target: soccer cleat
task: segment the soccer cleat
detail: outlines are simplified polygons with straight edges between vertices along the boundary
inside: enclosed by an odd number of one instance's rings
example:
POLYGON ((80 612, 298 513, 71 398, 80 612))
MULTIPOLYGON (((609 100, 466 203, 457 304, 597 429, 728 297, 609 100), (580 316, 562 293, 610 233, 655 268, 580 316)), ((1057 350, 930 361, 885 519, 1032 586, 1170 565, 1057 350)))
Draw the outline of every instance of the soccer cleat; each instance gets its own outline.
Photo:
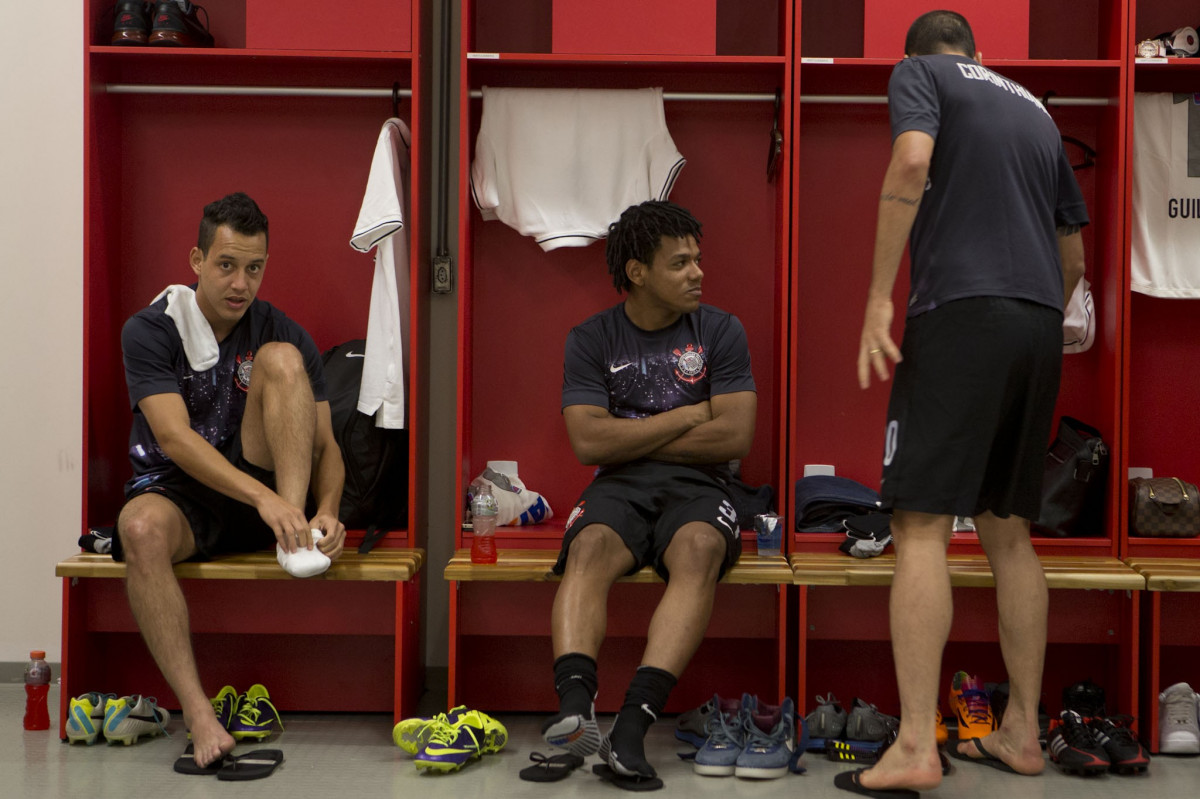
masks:
POLYGON ((161 0, 154 4, 151 27, 146 43, 152 46, 192 47, 214 47, 214 39, 208 29, 208 10, 188 1, 184 9, 174 0, 161 0), (204 23, 200 22, 197 11, 204 11, 204 23))
POLYGON ((748 694, 743 694, 741 701, 734 699, 724 699, 716 695, 710 703, 720 711, 709 714, 707 725, 707 737, 695 756, 693 767, 696 774, 707 776, 734 776, 737 760, 745 745, 745 729, 743 723, 743 709, 752 709, 757 701, 748 694))
POLYGON ((434 731, 439 724, 447 724, 453 726, 467 711, 467 706, 458 706, 445 713, 440 713, 430 718, 418 717, 405 719, 396 724, 393 730, 393 740, 396 746, 410 754, 417 754, 429 741, 434 731))
POLYGON ((936 709, 936 741, 938 746, 945 746, 948 740, 948 729, 940 708, 936 709))
POLYGON ((153 737, 161 733, 166 733, 166 725, 170 719, 170 713, 166 710, 158 707, 154 698, 136 695, 110 699, 105 707, 103 733, 109 744, 120 742, 127 746, 131 745, 143 736, 153 737))
POLYGON ((580 714, 560 714, 547 721, 542 728, 542 737, 548 745, 563 748, 575 755, 586 757, 597 753, 601 744, 601 737, 595 715, 594 702, 587 716, 580 714))
POLYGON ((150 27, 150 11, 149 4, 140 0, 132 2, 116 2, 114 10, 114 22, 110 44, 121 46, 141 46, 147 43, 150 27))
POLYGON ((1103 688, 1090 680, 1084 680, 1064 688, 1062 695, 1064 709, 1073 710, 1085 719, 1096 718, 1103 718, 1105 714, 1105 693, 1103 688))
POLYGON ((675 734, 676 739, 699 748, 703 746, 708 735, 707 726, 715 711, 714 698, 697 707, 682 714, 677 718, 675 734))
POLYGON ((741 715, 746 736, 744 748, 736 759, 735 775, 742 778, 763 779, 775 779, 786 775, 797 751, 795 710, 793 700, 785 697, 781 705, 774 706, 763 703, 754 709, 743 707, 741 715))
POLYGON ((1133 718, 1123 715, 1106 718, 1093 719, 1089 724, 1095 739, 1105 751, 1111 764, 1110 771, 1123 774, 1135 774, 1145 771, 1148 767, 1150 759, 1146 750, 1137 739, 1132 729, 1133 718))
POLYGON ((957 740, 966 740, 970 738, 984 738, 996 729, 996 725, 989 698, 980 681, 960 670, 953 676, 949 696, 949 704, 957 725, 957 740))
POLYGON ((810 746, 823 751, 827 740, 841 737, 845 729, 847 716, 846 712, 841 706, 834 695, 831 693, 824 697, 820 695, 815 695, 816 706, 805 719, 810 737, 810 746))
POLYGON ((1198 720, 1196 697, 1189 684, 1181 681, 1169 687, 1159 695, 1159 752, 1171 754, 1200 754, 1200 720, 1198 720))
POLYGON ((1077 712, 1072 710, 1063 710, 1058 721, 1054 723, 1047 740, 1047 747, 1052 761, 1058 764, 1064 772, 1085 775, 1101 773, 1108 770, 1111 764, 1106 751, 1096 740, 1091 729, 1077 712))
POLYGON ((455 771, 484 754, 498 752, 507 742, 507 730, 501 723, 479 711, 471 710, 463 713, 454 724, 439 721, 434 723, 428 742, 417 755, 414 762, 418 770, 423 769, 441 772, 455 771))
POLYGON ((236 714, 238 703, 238 694, 232 686, 227 685, 222 687, 216 696, 210 699, 216 718, 223 728, 229 729, 236 714))
POLYGON ((878 761, 885 744, 871 742, 834 740, 830 739, 826 742, 824 751, 829 759, 838 762, 850 762, 872 764, 878 761))
POLYGON ((116 698, 116 694, 103 694, 96 692, 90 692, 70 700, 68 716, 66 724, 66 732, 69 743, 83 742, 90 747, 101 733, 104 725, 105 710, 109 701, 116 698))
POLYGON ((858 698, 847 716, 845 730, 845 739, 853 741, 882 742, 893 739, 898 729, 899 723, 898 719, 880 712, 876 706, 858 698))
POLYGON ((261 741, 270 736, 277 729, 282 732, 284 728, 279 713, 270 700, 268 690, 262 684, 254 684, 246 693, 239 696, 231 722, 227 728, 235 740, 251 739, 261 741))

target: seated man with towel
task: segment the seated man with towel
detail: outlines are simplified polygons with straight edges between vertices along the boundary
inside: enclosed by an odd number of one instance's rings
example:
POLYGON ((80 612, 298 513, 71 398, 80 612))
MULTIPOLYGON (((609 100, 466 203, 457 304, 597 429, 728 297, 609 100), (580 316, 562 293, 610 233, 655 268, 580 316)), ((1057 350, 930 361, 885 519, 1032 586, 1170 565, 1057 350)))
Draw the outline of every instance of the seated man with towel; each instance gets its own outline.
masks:
POLYGON ((337 516, 344 476, 342 459, 332 429, 319 351, 307 333, 273 306, 256 298, 267 264, 268 220, 251 197, 237 192, 204 207, 197 246, 190 250, 190 265, 198 280, 193 287, 173 286, 127 321, 122 332, 124 367, 134 415, 129 450, 133 470, 114 536, 112 557, 127 564, 126 587, 133 615, 159 668, 178 697, 194 746, 195 763, 204 767, 234 748, 234 740, 216 719, 210 700, 201 686, 190 641, 187 606, 171 565, 188 558, 277 547, 287 554, 338 558, 346 533, 337 516), (310 520, 304 513, 310 482, 318 509, 310 520))
POLYGON ((583 757, 599 751, 615 779, 647 782, 658 779, 644 755, 644 736, 703 638, 711 614, 717 581, 740 558, 741 546, 738 519, 728 488, 730 461, 747 455, 754 435, 757 401, 745 331, 736 316, 701 302, 700 225, 688 211, 669 202, 649 201, 627 208, 609 228, 606 257, 614 285, 627 299, 573 328, 566 341, 562 411, 573 450, 582 463, 601 467, 569 516, 555 571, 563 576, 551 611, 555 685, 561 710, 542 727, 545 740, 583 757), (608 738, 600 739, 593 704, 598 684, 596 658, 605 634, 607 593, 615 580, 651 564, 668 585, 650 622, 645 651, 608 738))

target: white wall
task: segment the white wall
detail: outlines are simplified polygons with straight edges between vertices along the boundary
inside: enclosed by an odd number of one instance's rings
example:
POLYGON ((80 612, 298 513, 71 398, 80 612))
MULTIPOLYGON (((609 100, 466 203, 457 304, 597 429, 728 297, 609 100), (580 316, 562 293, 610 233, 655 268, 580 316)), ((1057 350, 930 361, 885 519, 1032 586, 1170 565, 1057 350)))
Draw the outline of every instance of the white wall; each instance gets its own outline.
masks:
POLYGON ((61 582, 53 576, 55 563, 75 548, 81 512, 82 318, 82 74, 83 36, 82 15, 66 7, 34 24, 11 30, 0 50, 0 513, 4 554, 0 556, 0 663, 25 661, 31 648, 45 649, 52 662, 61 659, 61 582))

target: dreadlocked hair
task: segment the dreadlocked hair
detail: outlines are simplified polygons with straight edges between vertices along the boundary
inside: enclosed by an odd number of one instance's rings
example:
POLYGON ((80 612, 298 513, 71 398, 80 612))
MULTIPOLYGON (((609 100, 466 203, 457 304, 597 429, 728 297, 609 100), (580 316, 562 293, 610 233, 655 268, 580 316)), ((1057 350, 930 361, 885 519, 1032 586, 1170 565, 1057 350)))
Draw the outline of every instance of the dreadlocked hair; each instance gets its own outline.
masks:
POLYGON ((626 272, 626 263, 632 259, 649 265, 664 236, 679 238, 693 237, 698 243, 701 237, 701 225, 689 211, 669 201, 648 201, 626 208, 617 221, 609 225, 606 248, 606 261, 617 292, 627 291, 631 284, 626 272))

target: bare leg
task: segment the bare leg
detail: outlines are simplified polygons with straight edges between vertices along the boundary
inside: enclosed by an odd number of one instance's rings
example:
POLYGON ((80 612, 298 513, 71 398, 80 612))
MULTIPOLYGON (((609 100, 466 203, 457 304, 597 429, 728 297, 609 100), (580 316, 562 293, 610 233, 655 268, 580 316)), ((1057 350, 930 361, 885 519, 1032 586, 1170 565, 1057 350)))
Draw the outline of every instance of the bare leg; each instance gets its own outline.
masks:
POLYGON ((235 741, 217 721, 211 703, 200 682, 191 644, 187 604, 171 566, 196 552, 191 530, 183 514, 175 504, 161 496, 145 494, 130 501, 122 511, 119 521, 120 536, 127 568, 126 587, 131 609, 155 662, 181 702, 185 723, 192 733, 196 763, 202 766, 215 761, 233 749, 235 741))
POLYGON ((255 356, 253 369, 241 431, 243 452, 249 462, 275 472, 276 492, 284 499, 301 509, 305 507, 312 467, 316 417, 316 410, 310 382, 299 350, 289 344, 274 342, 261 346, 255 356))
MULTIPOLYGON (((1020 773, 1034 775, 1044 770, 1044 758, 1038 742, 1037 706, 1040 693, 1047 631, 1048 591, 1042 567, 1030 540, 1028 520, 1013 516, 1002 520, 989 512, 975 517, 978 534, 989 560, 996 582, 1000 644, 1010 683, 1010 697, 999 729, 984 739, 984 748, 1020 773)), ((962 745, 960 750, 971 757, 980 756, 974 746, 962 745)))
POLYGON ((700 522, 687 524, 676 532, 663 557, 671 578, 649 625, 647 645, 641 665, 656 667, 679 677, 702 640, 710 619, 718 577, 726 552, 726 543, 721 534, 709 524, 700 522))
POLYGON ((596 659, 605 635, 607 615, 607 596, 612 583, 634 566, 633 556, 613 528, 597 524, 586 527, 572 540, 561 583, 554 599, 551 624, 554 654, 556 658, 568 653, 577 652, 596 659))
POLYGON ((886 751, 878 763, 861 777, 861 785, 873 789, 908 788, 918 790, 932 789, 940 785, 942 774, 937 750, 935 712, 938 698, 941 658, 949 632, 953 609, 946 550, 952 531, 953 517, 898 510, 893 513, 892 526, 896 548, 896 568, 890 596, 890 625, 901 707, 902 722, 897 740, 886 751))

